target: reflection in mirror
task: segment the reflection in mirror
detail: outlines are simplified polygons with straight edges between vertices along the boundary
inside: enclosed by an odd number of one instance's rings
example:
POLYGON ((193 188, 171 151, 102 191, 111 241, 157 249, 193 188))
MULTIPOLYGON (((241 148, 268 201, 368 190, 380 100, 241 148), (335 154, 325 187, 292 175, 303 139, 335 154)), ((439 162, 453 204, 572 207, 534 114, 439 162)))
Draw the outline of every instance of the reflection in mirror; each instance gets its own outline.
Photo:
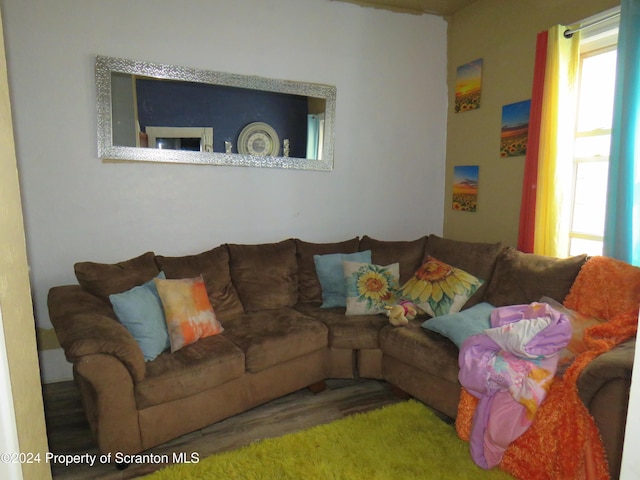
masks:
POLYGON ((98 96, 98 149, 100 158, 109 159, 306 169, 311 170, 331 170, 333 166, 333 149, 336 88, 332 86, 230 74, 98 56, 96 60, 96 80, 98 96))
POLYGON ((137 138, 145 138, 145 145, 130 145, 133 146, 141 146, 148 148, 198 151, 203 152, 213 152, 213 128, 209 127, 160 127, 146 126, 145 133, 139 132, 137 138))

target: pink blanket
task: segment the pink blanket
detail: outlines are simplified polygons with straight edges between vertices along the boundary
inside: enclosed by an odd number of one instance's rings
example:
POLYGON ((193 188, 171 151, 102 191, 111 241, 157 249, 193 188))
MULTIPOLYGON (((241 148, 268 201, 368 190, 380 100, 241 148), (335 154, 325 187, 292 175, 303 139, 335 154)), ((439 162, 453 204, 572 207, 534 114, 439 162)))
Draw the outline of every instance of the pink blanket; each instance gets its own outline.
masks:
POLYGON ((460 373, 459 379, 463 387, 479 400, 473 419, 470 440, 471 457, 481 467, 487 469, 499 464, 506 448, 528 429, 540 404, 545 397, 555 374, 561 349, 567 345, 571 337, 571 326, 567 317, 546 304, 533 303, 529 305, 519 305, 496 308, 491 315, 491 328, 479 335, 472 336, 463 343, 459 356, 460 373))

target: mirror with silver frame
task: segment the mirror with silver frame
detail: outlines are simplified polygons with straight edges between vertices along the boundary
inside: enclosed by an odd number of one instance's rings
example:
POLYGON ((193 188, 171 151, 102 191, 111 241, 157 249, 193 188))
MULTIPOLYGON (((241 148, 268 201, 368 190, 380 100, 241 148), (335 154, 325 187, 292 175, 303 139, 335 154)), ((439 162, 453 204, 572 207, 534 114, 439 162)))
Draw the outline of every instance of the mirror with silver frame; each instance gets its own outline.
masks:
POLYGON ((328 171, 333 169, 334 131, 336 88, 328 85, 272 79, 101 56, 96 56, 96 66, 98 155, 100 159, 278 168, 328 171))

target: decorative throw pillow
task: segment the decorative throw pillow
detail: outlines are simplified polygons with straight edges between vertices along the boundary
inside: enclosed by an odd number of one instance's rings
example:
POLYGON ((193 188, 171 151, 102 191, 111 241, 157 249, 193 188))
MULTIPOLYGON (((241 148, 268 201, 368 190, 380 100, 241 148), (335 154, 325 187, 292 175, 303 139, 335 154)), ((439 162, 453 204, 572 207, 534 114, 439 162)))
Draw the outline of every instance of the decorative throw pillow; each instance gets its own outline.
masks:
MULTIPOLYGON (((153 279, 122 293, 109 295, 115 313, 119 320, 129 331, 141 348, 145 361, 151 361, 170 346, 163 308, 153 279)), ((162 272, 155 278, 164 279, 166 275, 162 272)))
POLYGON ((200 276, 195 278, 170 280, 154 279, 163 306, 170 340, 171 352, 174 352, 185 346, 189 345, 200 339, 218 334, 225 330, 217 319, 210 303, 203 278, 200 276))
MULTIPOLYGON (((638 310, 640 286, 640 268, 620 260, 605 256, 595 256, 589 258, 576 276, 568 294, 562 301, 563 305, 587 315, 603 319, 608 321, 619 315, 627 314, 638 310)), ((563 297, 546 294, 551 297, 558 299, 563 297)))
POLYGON ((366 263, 343 261, 343 267, 346 285, 346 315, 365 315, 385 313, 385 306, 390 306, 396 303, 396 296, 399 285, 399 262, 386 266, 380 266, 366 263))
POLYGON ((245 311, 231 279, 229 265, 229 255, 227 247, 223 245, 198 254, 175 257, 156 255, 156 262, 168 279, 192 278, 199 275, 203 276, 209 299, 217 317, 221 322, 242 315, 245 311))
POLYGON ((342 307, 346 307, 346 286, 343 267, 343 261, 350 261, 366 263, 371 263, 371 250, 346 254, 339 253, 335 254, 314 255, 314 261, 319 282, 322 288, 322 303, 321 308, 342 307))
POLYGON ((483 302, 455 314, 443 315, 429 319, 422 324, 422 327, 438 333, 448 338, 460 348, 463 342, 470 336, 482 333, 487 329, 491 328, 490 321, 491 312, 496 308, 487 302, 483 302))
POLYGON ((466 302, 483 283, 483 281, 460 269, 447 264, 428 255, 426 260, 410 280, 404 284, 398 294, 400 298, 411 301, 417 306, 433 317, 459 312, 466 302))
POLYGON ((328 254, 343 253, 347 254, 357 252, 359 248, 360 239, 357 237, 345 241, 332 243, 310 243, 296 238, 296 250, 298 282, 298 303, 317 303, 318 305, 322 303, 322 288, 317 276, 314 261, 314 255, 323 255, 328 254))
POLYGON ((428 237, 426 248, 426 254, 465 271, 479 278, 483 279, 485 283, 481 286, 465 304, 467 308, 484 301, 497 305, 485 298, 485 292, 488 287, 494 271, 496 267, 496 263, 501 253, 508 247, 501 242, 493 243, 478 242, 455 240, 432 234, 428 237))

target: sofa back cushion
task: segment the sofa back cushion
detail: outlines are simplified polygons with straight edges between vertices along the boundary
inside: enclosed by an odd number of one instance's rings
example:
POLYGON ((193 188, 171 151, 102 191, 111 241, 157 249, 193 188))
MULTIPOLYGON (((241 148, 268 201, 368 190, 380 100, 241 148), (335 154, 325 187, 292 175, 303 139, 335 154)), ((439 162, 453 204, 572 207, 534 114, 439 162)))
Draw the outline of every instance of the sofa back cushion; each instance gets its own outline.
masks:
POLYGON ((296 244, 294 239, 289 239, 276 243, 252 245, 227 244, 230 257, 230 275, 246 312, 250 312, 294 306, 297 302, 298 298, 297 265, 296 258, 296 244))
POLYGON ((374 239, 366 235, 360 240, 360 251, 372 250, 372 263, 378 265, 388 265, 399 262, 400 274, 399 284, 402 285, 411 278, 422 264, 425 257, 425 248, 427 241, 427 236, 422 237, 412 241, 387 241, 374 239))
POLYGON ((500 254, 506 247, 502 242, 494 243, 470 242, 447 239, 432 234, 427 238, 426 250, 427 254, 434 258, 473 275, 484 282, 465 304, 462 309, 471 307, 484 301, 486 288, 492 277, 497 260, 500 254))
POLYGON ((244 309, 231 278, 229 264, 229 255, 227 247, 223 245, 199 254, 176 257, 156 256, 156 262, 160 270, 164 272, 168 279, 179 279, 196 277, 201 274, 204 280, 209 300, 216 314, 217 318, 221 321, 235 317, 244 313, 244 309))
POLYGON ((150 251, 137 257, 113 264, 90 262, 79 262, 74 265, 74 272, 79 283, 84 289, 109 303, 109 295, 124 292, 149 281, 160 273, 155 262, 155 254, 150 251))
POLYGON ((510 247, 500 255, 493 275, 486 291, 485 300, 496 307, 510 305, 525 304, 540 300, 544 295, 562 303, 569 292, 574 280, 587 259, 586 254, 563 259, 521 252, 510 247))
POLYGON ((321 255, 341 253, 346 254, 354 253, 358 251, 359 241, 358 236, 346 241, 334 243, 311 243, 296 239, 297 273, 298 271, 298 303, 322 303, 322 289, 316 271, 314 259, 314 255, 321 255))

